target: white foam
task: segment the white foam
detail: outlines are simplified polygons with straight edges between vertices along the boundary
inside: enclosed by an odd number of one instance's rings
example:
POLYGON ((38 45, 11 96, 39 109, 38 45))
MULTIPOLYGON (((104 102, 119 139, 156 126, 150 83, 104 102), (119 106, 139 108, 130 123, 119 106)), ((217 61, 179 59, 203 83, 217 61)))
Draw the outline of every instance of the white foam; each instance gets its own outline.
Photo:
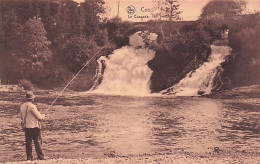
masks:
POLYGON ((225 60, 226 56, 228 56, 230 52, 230 48, 226 46, 217 46, 211 45, 212 53, 210 57, 209 56, 209 61, 204 63, 197 69, 193 72, 188 73, 185 78, 184 78, 177 84, 163 91, 164 92, 165 92, 170 89, 172 92, 167 94, 174 94, 177 96, 198 96, 200 92, 204 94, 210 94, 212 90, 214 80, 218 71, 218 69, 225 60))

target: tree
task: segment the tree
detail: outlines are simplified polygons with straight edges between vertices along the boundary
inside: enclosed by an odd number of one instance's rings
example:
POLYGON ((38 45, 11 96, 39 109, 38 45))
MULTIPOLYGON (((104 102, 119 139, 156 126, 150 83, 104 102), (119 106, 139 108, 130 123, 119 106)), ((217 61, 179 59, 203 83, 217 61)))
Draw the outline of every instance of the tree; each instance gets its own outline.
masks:
POLYGON ((16 13, 12 11, 8 11, 6 15, 2 15, 2 20, 0 21, 1 25, 0 42, 0 65, 1 79, 5 82, 9 81, 9 82, 13 83, 17 82, 17 74, 14 68, 16 62, 12 62, 13 53, 17 52, 19 45, 21 44, 19 38, 18 38, 22 24, 18 23, 18 18, 16 13))
POLYGON ((63 59, 64 64, 66 64, 71 72, 75 72, 75 73, 81 69, 85 62, 91 58, 97 51, 98 48, 94 39, 90 37, 86 38, 85 36, 74 36, 67 40, 66 43, 64 43, 61 56, 60 58, 63 59))
MULTIPOLYGON (((30 80, 35 84, 39 86, 40 82, 37 78, 46 83, 53 83, 49 79, 55 79, 54 82, 58 84, 57 79, 65 79, 59 81, 64 83, 69 76, 80 68, 84 62, 96 52, 98 46, 104 46, 108 39, 107 27, 101 23, 102 15, 105 11, 104 4, 104 0, 86 0, 80 4, 72 0, 0 0, 0 58, 0 77, 5 82, 17 83, 18 79, 26 79, 30 80)), ((100 52, 106 56, 113 48, 114 45, 100 52)), ((96 66, 91 63, 89 67, 95 71, 96 66)))
POLYGON ((153 13, 153 17, 155 18, 159 18, 161 20, 163 19, 171 21, 176 20, 181 20, 180 15, 181 11, 179 11, 179 7, 180 5, 178 1, 179 0, 156 0, 154 1, 155 5, 153 13))
POLYGON ((103 5, 106 3, 102 0, 86 0, 80 4, 80 14, 85 20, 84 19, 85 24, 85 28, 84 29, 86 36, 90 36, 94 34, 98 29, 98 26, 101 19, 101 16, 104 12, 105 14, 105 9, 103 5))
POLYGON ((32 74, 34 73, 38 73, 41 71, 43 71, 46 64, 52 56, 49 47, 51 43, 50 42, 47 38, 43 23, 42 23, 40 18, 31 18, 24 24, 21 30, 20 37, 20 45, 16 52, 12 54, 14 58, 17 58, 18 68, 24 79, 25 78, 29 79, 32 74))
POLYGON ((236 16, 242 14, 242 13, 246 6, 246 2, 243 0, 212 0, 209 2, 203 7, 202 12, 200 16, 203 18, 209 17, 215 14, 223 14, 224 18, 236 16))
POLYGON ((163 24, 162 20, 167 20, 171 21, 176 20, 181 20, 180 13, 182 12, 178 10, 180 5, 178 1, 179 0, 154 0, 155 7, 153 9, 153 17, 159 19, 160 23, 160 29, 162 37, 165 38, 164 32, 163 29, 163 24))
POLYGON ((203 24, 197 22, 193 22, 193 23, 185 25, 179 31, 168 33, 156 46, 156 52, 155 56, 152 60, 148 62, 148 66, 154 71, 151 77, 151 83, 150 87, 153 92, 157 92, 165 89, 175 84, 185 76, 189 72, 194 70, 199 67, 200 64, 207 60, 211 52, 209 44, 211 44, 213 39, 209 34, 204 28, 203 24))

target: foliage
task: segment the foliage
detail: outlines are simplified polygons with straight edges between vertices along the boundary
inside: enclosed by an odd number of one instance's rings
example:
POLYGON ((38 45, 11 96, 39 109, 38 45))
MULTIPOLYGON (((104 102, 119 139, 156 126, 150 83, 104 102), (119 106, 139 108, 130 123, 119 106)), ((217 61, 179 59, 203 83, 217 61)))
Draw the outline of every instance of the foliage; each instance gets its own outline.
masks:
POLYGON ((26 90, 33 90, 33 88, 34 88, 32 83, 31 82, 31 81, 25 79, 21 79, 20 81, 19 79, 19 86, 25 89, 26 90))
MULTIPOLYGON (((104 20, 104 22, 103 27, 107 29, 108 35, 110 40, 115 38, 116 42, 116 45, 118 43, 117 40, 121 40, 117 38, 122 38, 123 40, 127 39, 122 36, 128 36, 129 28, 130 30, 133 25, 133 23, 126 21, 122 21, 122 19, 118 17, 114 17, 114 18, 108 20, 104 20)), ((125 42, 124 40, 123 42, 125 42)), ((120 47, 119 45, 118 47, 120 47)))
POLYGON ((231 82, 226 88, 256 84, 260 84, 260 75, 258 70, 260 69, 260 40, 259 42, 260 34, 260 13, 244 16, 239 17, 238 21, 234 22, 229 22, 230 31, 229 38, 229 45, 232 49, 232 53, 233 55, 231 59, 223 65, 225 69, 224 78, 231 82))
POLYGON ((119 32, 122 22, 121 18, 117 17, 114 17, 114 18, 107 20, 105 20, 105 24, 104 25, 107 30, 110 40, 111 39, 115 36, 119 34, 120 30, 119 32))
MULTIPOLYGON (((155 92, 160 91, 167 88, 171 86, 180 80, 187 72, 182 72, 185 70, 191 70, 191 66, 187 67, 191 61, 195 58, 197 58, 197 60, 202 62, 206 60, 211 52, 209 45, 213 39, 202 24, 197 22, 191 25, 185 25, 178 31, 171 33, 167 34, 165 38, 161 42, 157 44, 154 48, 156 52, 154 59, 148 62, 148 66, 154 71, 151 78, 151 89, 155 92)), ((196 69, 193 66, 192 69, 196 69)))
POLYGON ((16 48, 17 44, 19 46, 20 44, 19 35, 22 24, 18 23, 18 17, 16 13, 10 11, 9 13, 8 11, 8 15, 4 16, 2 14, 3 19, 0 22, 0 27, 1 25, 0 32, 1 30, 0 37, 0 59, 1 57, 0 64, 0 77, 3 83, 4 82, 12 83, 17 82, 17 77, 19 78, 18 74, 18 70, 14 70, 15 65, 17 64, 14 57, 14 52, 16 51, 17 47, 16 48))
MULTIPOLYGON (((0 0, 0 28, 0 45, 1 49, 0 54, 1 59, 0 64, 0 78, 5 82, 17 83, 19 79, 28 79, 34 84, 44 87, 50 87, 60 85, 70 77, 70 71, 74 72, 82 66, 83 60, 87 59, 97 52, 98 46, 103 46, 108 40, 107 27, 101 27, 101 16, 104 12, 104 0, 89 1, 87 0, 80 5, 72 0, 23 0, 19 1, 5 0, 0 0), (68 49, 71 45, 74 51, 68 49), (76 45, 72 45, 75 40, 76 45)), ((106 54, 116 47, 111 46, 100 53, 106 54)), ((91 67, 95 70, 95 64, 91 63, 91 67)))
POLYGON ((259 41, 260 35, 260 25, 259 25, 252 28, 246 28, 237 33, 236 33, 230 37, 230 45, 233 49, 234 51, 238 52, 242 55, 244 55, 248 58, 250 59, 253 58, 260 58, 260 53, 259 55, 260 49, 260 39, 259 41), (244 39, 241 39, 242 38, 244 39))
POLYGON ((243 0, 225 0, 227 1, 221 0, 211 0, 204 6, 202 10, 201 17, 203 18, 216 14, 223 14, 223 15, 225 18, 230 17, 234 17, 234 16, 242 14, 242 12, 245 8, 246 6, 246 2, 243 0))
POLYGON ((69 87, 71 89, 77 91, 84 91, 88 90, 92 87, 92 83, 93 84, 95 79, 90 77, 94 77, 95 75, 95 71, 89 70, 90 69, 86 70, 81 74, 80 73, 77 77, 72 83, 69 87))
POLYGON ((208 58, 210 51, 209 45, 216 39, 221 39, 221 32, 229 28, 229 44, 233 50, 232 52, 233 56, 223 65, 225 69, 224 75, 227 80, 232 82, 232 86, 243 84, 252 84, 260 82, 259 73, 255 70, 259 70, 259 48, 260 18, 259 13, 243 16, 241 14, 245 6, 245 2, 241 0, 237 1, 232 0, 224 1, 211 0, 202 10, 201 19, 195 22, 163 21, 164 20, 174 20, 179 19, 179 3, 175 0, 164 0, 162 5, 158 0, 155 1, 157 10, 152 14, 161 20, 151 21, 145 24, 126 22, 117 17, 110 19, 101 19, 104 12, 104 0, 86 0, 80 4, 72 0, 22 0, 18 1, 10 0, 0 0, 0 59, 0 77, 3 83, 18 83, 18 80, 27 79, 32 83, 45 88, 49 87, 60 86, 68 81, 102 46, 106 45, 76 80, 73 84, 71 89, 84 90, 90 88, 93 81, 93 77, 97 66, 96 59, 102 56, 107 56, 112 53, 114 49, 119 48, 128 44, 128 36, 135 32, 149 30, 158 34, 158 43, 149 44, 148 46, 156 51, 154 59, 148 62, 149 67, 153 70, 153 74, 151 78, 151 87, 153 91, 158 91, 166 88, 179 81, 185 73, 186 67, 195 57, 199 62, 194 65, 193 69, 208 58), (112 39, 108 45, 105 44, 112 39))
POLYGON ((60 58, 64 60, 63 61, 68 67, 70 71, 75 72, 79 71, 83 66, 87 60, 88 60, 96 53, 98 48, 95 41, 90 37, 86 38, 85 36, 75 36, 77 37, 72 37, 66 41, 66 42, 63 46, 62 53, 60 58))
POLYGON ((40 18, 30 18, 25 24, 21 30, 20 40, 20 44, 19 51, 16 52, 15 56, 17 57, 21 73, 22 73, 23 77, 28 78, 29 78, 31 72, 39 72, 43 70, 44 70, 44 65, 48 62, 52 55, 50 49, 49 50, 50 42, 46 36, 46 32, 40 18))
POLYGON ((207 20, 203 19, 199 19, 199 21, 202 25, 203 23, 204 28, 210 35, 210 36, 216 40, 222 39, 221 34, 222 33, 226 30, 228 29, 228 25, 225 23, 224 18, 224 17, 219 14, 213 14, 211 18, 212 19, 207 20))
POLYGON ((5 63, 3 66, 3 76, 12 82, 12 83, 17 80, 25 78, 30 80, 32 73, 38 73, 44 70, 46 64, 51 57, 51 52, 49 48, 50 43, 46 37, 46 32, 42 23, 40 19, 31 18, 22 26, 18 24, 12 23, 10 24, 14 25, 9 29, 11 31, 5 30, 8 35, 10 31, 10 36, 5 39, 4 48, 5 46, 4 53, 4 57, 5 63))
POLYGON ((177 20, 181 20, 180 15, 181 11, 179 11, 179 7, 180 5, 178 1, 179 0, 162 0, 164 1, 158 0, 154 0, 155 7, 154 8, 153 13, 153 17, 155 18, 159 18, 159 20, 165 19, 170 21, 177 20))
POLYGON ((104 4, 106 3, 102 0, 86 0, 80 4, 80 9, 81 15, 84 19, 85 25, 84 29, 86 36, 90 36, 94 34, 94 33, 98 31, 99 22, 101 19, 101 13, 102 15, 105 11, 104 4))
POLYGON ((258 13, 246 15, 241 15, 246 6, 246 2, 242 0, 236 1, 232 0, 226 1, 222 1, 212 0, 203 8, 200 21, 206 25, 209 32, 211 36, 215 38, 220 39, 220 31, 227 29, 229 30, 229 34, 228 43, 232 50, 231 56, 228 59, 223 65, 224 71, 222 80, 224 83, 223 89, 228 89, 228 88, 246 85, 259 84, 260 82, 260 76, 258 72, 260 68, 260 61, 259 50, 260 45, 259 41, 260 35, 259 36, 260 24, 260 14, 258 13))
POLYGON ((50 42, 47 38, 46 36, 47 32, 45 30, 43 23, 41 22, 41 18, 30 18, 25 24, 22 29, 22 35, 21 33, 22 39, 21 39, 23 47, 22 50, 22 51, 26 56, 27 59, 30 58, 34 61, 41 61, 45 62, 48 61, 51 56, 50 49, 49 51, 48 45, 49 47, 51 43, 50 42))
POLYGON ((19 31, 22 25, 18 22, 18 17, 16 13, 11 11, 6 13, 8 13, 8 15, 4 17, 1 21, 1 31, 0 35, 1 39, 0 42, 2 46, 1 50, 7 51, 10 50, 14 50, 13 44, 14 45, 18 44, 17 43, 17 39, 19 34, 19 31))
POLYGON ((108 41, 108 33, 106 29, 100 29, 99 31, 95 33, 94 38, 94 40, 98 46, 105 46, 108 41))

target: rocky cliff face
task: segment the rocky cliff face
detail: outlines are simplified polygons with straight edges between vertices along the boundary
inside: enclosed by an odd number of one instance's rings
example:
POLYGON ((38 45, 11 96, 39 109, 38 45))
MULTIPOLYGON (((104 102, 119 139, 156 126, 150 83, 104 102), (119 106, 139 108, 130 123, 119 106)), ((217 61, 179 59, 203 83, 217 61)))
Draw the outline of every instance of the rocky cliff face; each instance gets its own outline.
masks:
POLYGON ((203 63, 208 60, 209 57, 211 53, 211 49, 209 45, 204 44, 200 48, 200 55, 196 55, 195 52, 188 52, 185 54, 172 55, 172 56, 165 50, 161 50, 156 52, 155 57, 154 59, 148 62, 148 66, 153 70, 153 73, 151 77, 151 82, 150 86, 151 92, 158 92, 168 88, 177 83, 183 78, 190 72, 196 70, 203 63), (182 58, 182 56, 188 56, 190 57, 188 59, 182 58), (193 58, 192 58, 189 56, 193 56, 193 58))
MULTIPOLYGON (((230 54, 230 48, 227 46, 217 46, 213 45, 211 46, 212 52, 207 61, 205 61, 201 64, 199 66, 197 69, 193 69, 182 79, 176 84, 161 92, 164 94, 171 95, 171 94, 179 96, 194 96, 207 94, 211 94, 213 90, 217 90, 222 87, 223 83, 221 79, 223 70, 220 65, 225 61, 226 57, 230 54)), ((193 66, 200 61, 195 58, 194 62, 192 62, 188 65, 191 69, 193 64, 193 66)))

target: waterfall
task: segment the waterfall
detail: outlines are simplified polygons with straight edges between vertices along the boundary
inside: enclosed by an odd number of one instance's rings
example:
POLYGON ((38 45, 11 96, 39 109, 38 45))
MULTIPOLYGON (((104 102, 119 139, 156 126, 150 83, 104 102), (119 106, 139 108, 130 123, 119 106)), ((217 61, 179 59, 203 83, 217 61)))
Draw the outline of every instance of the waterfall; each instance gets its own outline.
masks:
MULTIPOLYGON (((121 48, 114 51, 108 58, 104 57, 101 57, 98 62, 99 62, 99 67, 97 75, 97 79, 101 82, 100 78, 102 78, 102 82, 100 85, 92 87, 94 89, 94 93, 112 94, 123 95, 145 95, 150 93, 149 84, 150 78, 152 71, 147 65, 148 61, 153 59, 155 52, 145 47, 145 45, 143 37, 144 33, 138 32, 130 36, 129 41, 130 46, 125 46, 121 48), (100 73, 102 69, 101 66, 101 60, 105 63, 105 67, 104 74, 100 73)), ((156 40, 157 35, 152 33, 147 35, 149 40, 156 40)))
POLYGON ((222 63, 224 62, 226 57, 228 56, 230 52, 230 48, 227 46, 217 46, 213 45, 211 46, 212 52, 209 58, 209 61, 204 63, 197 69, 188 73, 185 78, 183 78, 180 82, 173 86, 161 92, 164 94, 168 94, 169 95, 173 94, 177 96, 195 96, 203 94, 210 94, 212 90, 214 82, 214 80, 222 63))
MULTIPOLYGON (((130 36, 129 41, 130 46, 125 46, 119 49, 115 50, 112 54, 107 57, 102 56, 98 61, 99 65, 96 76, 96 81, 93 86, 92 89, 94 93, 110 94, 123 95, 146 95, 150 94, 149 84, 152 71, 147 65, 148 61, 153 59, 155 52, 145 47, 145 42, 150 42, 157 39, 157 35, 152 33, 144 32, 138 32, 130 36)), ((230 52, 230 48, 227 46, 219 46, 211 45, 212 52, 207 62, 204 63, 197 69, 188 73, 185 78, 184 78, 175 85, 161 92, 163 94, 181 96, 195 96, 205 94, 210 94, 214 86, 214 81, 218 73, 221 69, 221 65, 230 52)))
POLYGON ((103 56, 102 56, 97 60, 98 66, 98 68, 97 66, 95 77, 94 75, 93 79, 96 79, 93 84, 92 88, 89 90, 91 91, 95 90, 97 87, 102 81, 103 76, 104 72, 105 62, 106 58, 103 56))

